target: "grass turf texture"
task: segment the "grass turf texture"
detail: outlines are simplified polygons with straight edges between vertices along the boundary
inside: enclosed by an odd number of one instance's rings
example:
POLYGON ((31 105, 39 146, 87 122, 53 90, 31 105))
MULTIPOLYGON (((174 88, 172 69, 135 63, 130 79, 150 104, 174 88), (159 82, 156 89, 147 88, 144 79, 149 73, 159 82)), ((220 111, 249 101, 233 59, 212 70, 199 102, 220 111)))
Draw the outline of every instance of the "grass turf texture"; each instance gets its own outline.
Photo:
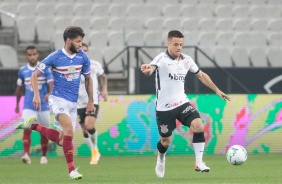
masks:
POLYGON ((76 166, 80 166, 79 171, 83 176, 83 180, 73 181, 68 179, 67 168, 64 157, 49 158, 49 163, 46 165, 39 165, 39 157, 32 158, 32 165, 26 165, 20 162, 20 158, 15 159, 0 157, 0 183, 4 184, 51 183, 58 183, 62 184, 67 183, 79 183, 83 184, 98 183, 119 183, 123 184, 130 183, 153 183, 172 184, 176 183, 195 184, 199 183, 220 184, 239 184, 244 183, 248 184, 255 183, 282 183, 281 168, 281 159, 282 155, 265 155, 249 155, 247 162, 240 166, 234 166, 228 163, 224 155, 205 155, 204 158, 211 170, 209 173, 201 173, 195 172, 193 167, 194 161, 194 156, 190 155, 186 156, 177 156, 167 155, 165 178, 159 179, 155 174, 155 170, 156 156, 130 156, 102 157, 98 165, 89 165, 89 157, 75 157, 76 166))

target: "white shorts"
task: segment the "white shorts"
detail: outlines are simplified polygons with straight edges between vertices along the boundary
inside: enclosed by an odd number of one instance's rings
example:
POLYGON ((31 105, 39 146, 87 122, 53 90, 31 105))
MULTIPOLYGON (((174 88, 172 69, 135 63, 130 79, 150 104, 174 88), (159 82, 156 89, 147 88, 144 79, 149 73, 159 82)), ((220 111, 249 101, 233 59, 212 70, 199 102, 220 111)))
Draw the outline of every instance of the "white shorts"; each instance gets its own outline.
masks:
POLYGON ((29 118, 33 116, 35 116, 39 124, 44 126, 49 127, 50 117, 50 111, 36 111, 29 109, 24 109, 22 113, 22 117, 23 121, 25 121, 29 118))
POLYGON ((54 124, 59 130, 63 131, 63 129, 57 120, 57 116, 60 114, 65 114, 69 116, 71 120, 73 128, 73 132, 75 130, 77 114, 77 103, 68 101, 62 98, 51 95, 49 97, 49 105, 53 112, 55 116, 55 120, 54 124))

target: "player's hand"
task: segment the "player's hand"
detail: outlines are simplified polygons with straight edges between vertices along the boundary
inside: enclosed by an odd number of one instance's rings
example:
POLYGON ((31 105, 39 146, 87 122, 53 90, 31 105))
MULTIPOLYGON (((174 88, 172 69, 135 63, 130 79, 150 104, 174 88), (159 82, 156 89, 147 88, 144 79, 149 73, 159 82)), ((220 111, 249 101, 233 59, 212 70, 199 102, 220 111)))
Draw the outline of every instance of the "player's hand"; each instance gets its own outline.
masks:
POLYGON ((19 113, 19 105, 16 105, 15 112, 18 113, 19 113))
POLYGON ((86 114, 90 115, 88 114, 94 114, 96 109, 95 108, 93 102, 88 102, 86 109, 86 114))
POLYGON ((222 91, 218 90, 216 93, 221 99, 230 101, 230 97, 228 96, 224 93, 222 91))
POLYGON ((101 93, 104 100, 105 101, 107 101, 108 97, 108 92, 105 90, 103 90, 102 93, 101 93))
POLYGON ((146 75, 150 75, 151 73, 151 65, 149 64, 142 64, 141 67, 141 72, 142 72, 146 75))
POLYGON ((33 100, 33 104, 35 108, 35 109, 40 110, 41 110, 41 101, 39 96, 35 95, 34 94, 33 100))
POLYGON ((48 99, 50 95, 50 93, 47 93, 44 97, 44 101, 47 102, 48 102, 48 99))

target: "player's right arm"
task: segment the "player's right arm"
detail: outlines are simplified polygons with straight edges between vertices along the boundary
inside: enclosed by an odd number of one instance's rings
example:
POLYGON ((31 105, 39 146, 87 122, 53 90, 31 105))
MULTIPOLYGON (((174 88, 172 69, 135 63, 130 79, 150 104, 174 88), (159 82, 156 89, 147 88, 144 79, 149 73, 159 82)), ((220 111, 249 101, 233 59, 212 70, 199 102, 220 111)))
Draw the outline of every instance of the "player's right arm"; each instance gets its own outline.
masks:
POLYGON ((149 64, 142 64, 141 67, 141 72, 142 72, 147 76, 149 76, 155 71, 156 67, 157 66, 153 66, 149 64))
POLYGON ((16 91, 16 105, 15 112, 18 113, 19 113, 19 103, 24 90, 24 87, 22 86, 17 86, 16 91))
POLYGON ((18 74, 17 84, 16 93, 16 105, 15 112, 18 113, 19 113, 19 104, 22 94, 23 96, 24 88, 24 78, 22 74, 21 69, 18 74))
POLYGON ((32 84, 34 92, 33 103, 33 104, 35 108, 36 109, 40 109, 40 107, 41 101, 39 92, 38 87, 38 77, 41 76, 42 73, 38 72, 40 71, 34 70, 36 71, 32 74, 31 79, 32 84))
POLYGON ((146 76, 150 76, 151 74, 155 72, 155 70, 159 67, 161 67, 161 60, 163 57, 163 53, 160 53, 160 54, 156 56, 150 64, 142 64, 141 67, 141 72, 143 72, 146 76))
POLYGON ((54 52, 48 56, 43 60, 42 61, 36 68, 36 69, 33 73, 31 77, 32 86, 34 91, 33 104, 35 108, 36 109, 40 110, 41 105, 41 101, 38 86, 38 77, 42 75, 43 73, 47 73, 49 68, 53 63, 53 61, 56 55, 56 52, 54 52))

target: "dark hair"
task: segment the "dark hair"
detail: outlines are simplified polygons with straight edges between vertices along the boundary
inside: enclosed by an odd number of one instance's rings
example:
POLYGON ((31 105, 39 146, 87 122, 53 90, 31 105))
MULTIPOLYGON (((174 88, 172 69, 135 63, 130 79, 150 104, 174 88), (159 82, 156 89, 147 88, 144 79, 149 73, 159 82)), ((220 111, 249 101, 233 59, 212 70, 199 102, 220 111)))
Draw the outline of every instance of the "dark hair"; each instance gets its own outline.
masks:
POLYGON ((169 31, 168 36, 168 40, 174 37, 179 38, 184 38, 184 36, 180 31, 176 30, 171 30, 173 31, 169 31))
POLYGON ((25 52, 26 54, 27 50, 36 49, 37 51, 37 48, 35 46, 31 45, 30 45, 26 47, 25 52))
POLYGON ((82 38, 86 35, 85 34, 82 28, 77 26, 68 26, 65 30, 63 34, 64 41, 68 40, 67 39, 67 38, 72 39, 74 39, 78 37, 79 36, 83 37, 82 38))
POLYGON ((82 47, 84 47, 88 48, 88 45, 87 44, 83 42, 82 45, 82 47))

